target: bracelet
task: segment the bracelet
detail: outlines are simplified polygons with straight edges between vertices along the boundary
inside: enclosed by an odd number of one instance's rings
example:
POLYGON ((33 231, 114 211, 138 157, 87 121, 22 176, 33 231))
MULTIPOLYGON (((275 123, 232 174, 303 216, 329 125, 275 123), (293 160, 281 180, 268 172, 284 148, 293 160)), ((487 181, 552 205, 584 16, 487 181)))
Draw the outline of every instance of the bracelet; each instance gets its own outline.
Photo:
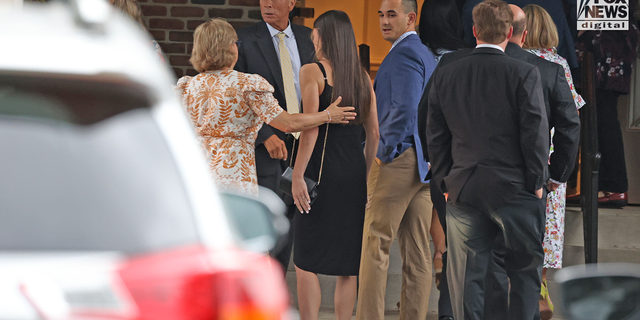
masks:
POLYGON ((330 123, 332 120, 331 115, 329 111, 325 109, 324 112, 325 110, 328 115, 328 121, 325 123, 330 123))

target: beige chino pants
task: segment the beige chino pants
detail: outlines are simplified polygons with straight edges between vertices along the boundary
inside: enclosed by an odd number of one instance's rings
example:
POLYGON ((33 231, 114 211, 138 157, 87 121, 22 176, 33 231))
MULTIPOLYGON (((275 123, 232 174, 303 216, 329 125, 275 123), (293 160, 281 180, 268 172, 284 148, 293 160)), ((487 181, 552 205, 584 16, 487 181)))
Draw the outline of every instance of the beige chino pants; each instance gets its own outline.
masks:
POLYGON ((359 287, 356 320, 384 320, 386 282, 389 263, 389 250, 397 234, 403 263, 402 270, 402 290, 400 304, 400 320, 415 320, 426 319, 432 278, 431 254, 429 244, 429 233, 432 210, 429 184, 420 182, 415 149, 410 148, 390 163, 382 163, 377 159, 373 165, 368 180, 368 193, 369 205, 365 213, 363 243, 359 276, 359 287))

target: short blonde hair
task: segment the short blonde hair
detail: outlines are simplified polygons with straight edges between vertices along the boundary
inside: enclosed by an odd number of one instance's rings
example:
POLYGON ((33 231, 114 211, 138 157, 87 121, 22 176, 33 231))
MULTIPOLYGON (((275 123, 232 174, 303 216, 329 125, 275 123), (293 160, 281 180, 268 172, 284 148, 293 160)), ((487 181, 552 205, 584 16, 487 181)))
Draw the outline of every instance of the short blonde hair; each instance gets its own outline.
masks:
POLYGON ((559 38, 556 26, 548 12, 542 7, 537 5, 529 4, 523 8, 527 18, 527 23, 528 35, 522 48, 529 49, 549 49, 558 46, 559 38))
POLYGON ((493 44, 498 44, 505 41, 512 25, 513 19, 513 13, 510 7, 506 2, 498 0, 486 0, 474 6, 472 13, 473 20, 476 31, 477 40, 493 44))
POLYGON ((235 55, 231 48, 234 42, 237 41, 237 34, 231 25, 226 21, 219 18, 214 18, 198 26, 194 33, 194 44, 190 61, 194 68, 199 72, 219 70, 232 65, 235 59, 235 55))
POLYGON ((129 16, 136 22, 139 23, 146 31, 147 26, 143 16, 141 8, 137 1, 131 0, 111 0, 114 7, 118 8, 121 11, 125 13, 129 16))

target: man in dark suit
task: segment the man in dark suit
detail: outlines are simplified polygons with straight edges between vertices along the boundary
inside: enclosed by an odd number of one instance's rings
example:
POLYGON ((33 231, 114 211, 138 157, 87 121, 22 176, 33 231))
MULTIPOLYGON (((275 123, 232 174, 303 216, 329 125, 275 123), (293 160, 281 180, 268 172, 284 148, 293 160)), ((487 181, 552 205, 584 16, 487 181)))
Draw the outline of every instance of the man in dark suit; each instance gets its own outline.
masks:
MULTIPOLYGON (((294 8, 295 0, 260 0, 260 7, 263 21, 237 31, 239 39, 242 43, 238 51, 238 61, 235 66, 236 71, 262 75, 274 88, 274 96, 278 101, 279 105, 290 113, 298 112, 301 98, 299 79, 299 72, 302 65, 312 62, 315 56, 315 50, 310 37, 312 29, 290 23, 289 18, 289 12, 294 8), (293 80, 283 76, 283 66, 280 62, 283 52, 289 53, 284 61, 290 65, 285 70, 293 70, 293 80)), ((271 189, 284 198, 283 194, 278 190, 278 181, 284 170, 288 164, 287 160, 291 153, 292 137, 264 123, 258 134, 255 144, 256 167, 259 185, 271 189)), ((290 257, 292 246, 292 232, 290 232, 287 245, 275 256, 286 272, 290 257)), ((287 199, 287 204, 292 204, 291 200, 287 199)))
MULTIPOLYGON (((578 61, 576 53, 574 40, 577 34, 572 34, 576 29, 576 0, 507 0, 508 3, 523 7, 529 4, 535 4, 544 8, 550 15, 555 23, 559 39, 558 50, 558 54, 565 58, 571 68, 578 68, 578 61), (568 12, 572 19, 567 19, 565 12, 565 6, 563 2, 567 3, 566 7, 570 8, 568 12)), ((474 41, 471 31, 472 29, 472 22, 471 11, 474 6, 483 0, 466 0, 462 10, 462 16, 465 33, 465 42, 473 45, 474 41)))
MULTIPOLYGON (((505 53, 511 57, 531 64, 539 68, 548 120, 550 128, 555 128, 555 133, 553 138, 554 152, 551 156, 549 166, 550 178, 546 186, 550 192, 556 190, 562 183, 566 182, 573 169, 579 144, 580 132, 580 121, 572 95, 564 75, 564 71, 560 65, 546 60, 529 53, 521 48, 527 36, 526 25, 526 15, 517 5, 510 5, 514 15, 513 28, 513 35, 506 47, 505 53)), ((504 253, 499 244, 494 249, 494 264, 490 264, 486 280, 485 307, 484 319, 505 319, 508 302, 508 280, 504 268, 504 262, 501 258, 504 253)), ((439 68, 469 55, 474 50, 470 49, 463 49, 456 52, 444 55, 439 64, 439 68)), ((426 115, 429 84, 421 101, 420 109, 421 137, 426 140, 426 115)), ((443 316, 451 316, 449 304, 448 295, 445 290, 445 295, 441 291, 439 311, 442 319, 447 319, 443 316)))
MULTIPOLYGON (((531 54, 521 48, 525 41, 527 35, 526 16, 523 10, 518 6, 511 4, 510 6, 514 15, 513 28, 513 35, 506 47, 505 53, 511 57, 531 64, 537 67, 541 75, 541 81, 550 128, 556 128, 553 138, 554 150, 550 158, 549 167, 550 178, 547 184, 547 189, 552 192, 568 179, 573 169, 578 149, 580 136, 580 121, 576 106, 564 74, 562 66, 531 54)), ((494 261, 490 264, 485 281, 486 290, 484 319, 506 319, 508 307, 508 279, 504 263, 505 248, 498 241, 493 249, 494 261)))
MULTIPOLYGON (((513 28, 513 34, 506 47, 505 52, 508 56, 531 64, 537 67, 540 72, 545 104, 550 128, 555 128, 555 133, 553 138, 554 152, 551 156, 549 166, 550 178, 547 184, 548 191, 555 191, 562 183, 566 182, 573 169, 580 138, 580 119, 569 86, 565 79, 563 68, 559 65, 529 53, 521 48, 526 38, 526 15, 517 5, 510 5, 514 15, 513 28)), ((485 284, 486 288, 485 299, 485 319, 506 319, 506 314, 508 303, 508 280, 504 268, 504 260, 499 258, 503 256, 503 250, 497 246, 494 250, 494 263, 489 266, 485 284)), ((427 99, 431 81, 423 96, 420 106, 421 139, 426 142, 426 121, 427 99)), ((470 49, 463 49, 456 52, 444 55, 439 63, 439 68, 469 55, 474 50, 470 49)), ((439 310, 441 320, 451 315, 448 291, 441 292, 439 310)))
POLYGON ((473 12, 474 30, 478 45, 470 55, 438 68, 434 73, 428 100, 427 141, 434 180, 447 196, 448 277, 454 319, 482 319, 484 282, 494 240, 501 234, 507 252, 505 260, 506 269, 511 281, 511 292, 508 319, 533 319, 538 312, 538 297, 540 290, 540 275, 543 257, 542 240, 544 229, 544 215, 543 186, 546 182, 549 141, 548 123, 538 68, 508 57, 503 51, 512 33, 513 14, 505 1, 487 0, 477 5, 473 12))

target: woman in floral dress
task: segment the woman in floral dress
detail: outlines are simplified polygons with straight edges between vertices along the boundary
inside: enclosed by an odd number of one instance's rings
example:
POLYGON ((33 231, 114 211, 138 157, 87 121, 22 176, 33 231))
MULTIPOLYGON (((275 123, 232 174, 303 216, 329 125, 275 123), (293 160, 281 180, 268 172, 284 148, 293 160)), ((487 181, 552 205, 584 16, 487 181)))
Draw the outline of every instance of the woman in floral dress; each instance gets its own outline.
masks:
MULTIPOLYGON (((576 91, 574 86, 571 72, 567 61, 557 53, 556 47, 558 43, 558 34, 554 23, 547 11, 538 5, 527 5, 523 9, 527 17, 527 27, 528 33, 523 48, 536 55, 549 61, 559 64, 563 67, 566 79, 570 88, 577 108, 581 108, 586 103, 576 91)), ((553 305, 549 299, 546 284, 546 271, 550 268, 558 269, 562 267, 562 260, 564 237, 565 208, 566 196, 566 183, 561 183, 556 190, 549 193, 547 198, 546 213, 546 225, 543 245, 545 254, 542 277, 542 298, 540 307, 541 317, 545 319, 542 315, 547 309, 553 312, 553 305)), ((551 145, 550 155, 555 147, 551 145)), ((553 128, 551 133, 553 137, 553 128)))
POLYGON ((247 194, 257 195, 258 189, 255 161, 255 139, 260 128, 265 123, 285 132, 300 132, 327 123, 345 124, 354 119, 353 107, 337 107, 340 97, 325 111, 308 114, 297 114, 291 115, 283 110, 273 96, 274 88, 261 76, 238 72, 232 69, 238 58, 237 35, 230 24, 220 19, 213 19, 199 26, 194 32, 194 45, 190 62, 200 74, 193 77, 186 76, 179 79, 175 90, 181 98, 209 161, 210 169, 217 185, 222 189, 228 189, 247 194))

